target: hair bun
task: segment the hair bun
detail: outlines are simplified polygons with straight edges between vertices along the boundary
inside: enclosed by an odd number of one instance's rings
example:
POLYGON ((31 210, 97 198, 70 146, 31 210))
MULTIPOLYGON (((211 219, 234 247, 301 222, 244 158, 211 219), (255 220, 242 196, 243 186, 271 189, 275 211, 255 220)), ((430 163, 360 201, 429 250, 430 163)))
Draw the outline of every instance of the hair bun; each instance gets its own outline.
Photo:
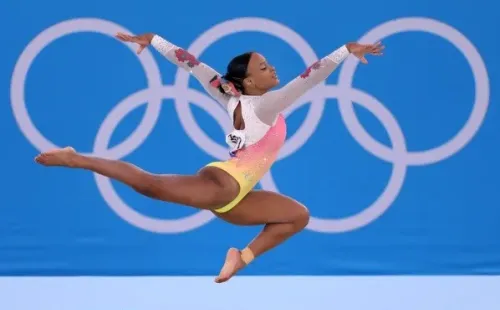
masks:
POLYGON ((229 81, 226 77, 226 75, 225 75, 221 77, 219 76, 214 76, 210 81, 210 85, 213 87, 218 88, 221 93, 236 97, 240 96, 241 94, 237 89, 234 84, 233 82, 229 81))

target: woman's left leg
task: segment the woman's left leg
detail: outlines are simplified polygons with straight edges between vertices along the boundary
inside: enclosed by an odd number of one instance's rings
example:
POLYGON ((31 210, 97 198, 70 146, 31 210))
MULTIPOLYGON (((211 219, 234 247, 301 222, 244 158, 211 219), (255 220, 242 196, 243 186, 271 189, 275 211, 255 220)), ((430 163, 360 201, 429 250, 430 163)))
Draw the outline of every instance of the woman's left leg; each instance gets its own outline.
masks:
POLYGON ((218 283, 224 282, 228 280, 241 269, 251 262, 254 258, 281 244, 289 238, 304 229, 307 225, 309 221, 309 212, 302 204, 286 196, 273 192, 260 190, 262 191, 252 191, 233 209, 227 213, 216 214, 225 221, 238 225, 265 225, 263 229, 244 249, 240 251, 234 248, 230 249, 227 254, 225 263, 215 281, 218 283))

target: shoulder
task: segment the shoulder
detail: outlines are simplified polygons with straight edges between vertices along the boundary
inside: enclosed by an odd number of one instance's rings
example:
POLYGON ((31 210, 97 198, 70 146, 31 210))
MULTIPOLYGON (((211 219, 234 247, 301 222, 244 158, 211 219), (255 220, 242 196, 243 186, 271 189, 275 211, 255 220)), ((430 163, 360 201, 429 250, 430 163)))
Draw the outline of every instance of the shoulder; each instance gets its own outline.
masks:
POLYGON ((240 97, 240 101, 246 103, 246 104, 255 106, 260 104, 262 101, 263 96, 254 96, 244 95, 240 97))

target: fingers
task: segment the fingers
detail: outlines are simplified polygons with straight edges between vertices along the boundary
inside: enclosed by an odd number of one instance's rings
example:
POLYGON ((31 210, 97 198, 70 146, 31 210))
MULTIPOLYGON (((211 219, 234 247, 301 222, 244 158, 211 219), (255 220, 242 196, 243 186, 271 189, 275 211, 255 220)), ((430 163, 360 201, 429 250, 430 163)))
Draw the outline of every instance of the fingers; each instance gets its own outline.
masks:
POLYGON ((138 49, 137 50, 137 54, 139 54, 144 50, 146 46, 144 45, 140 45, 138 49))
POLYGON ((137 54, 139 54, 148 46, 140 38, 140 37, 130 35, 120 32, 119 32, 114 36, 118 39, 124 42, 133 42, 138 44, 139 46, 137 50, 136 51, 137 54))
POLYGON ((368 47, 368 53, 372 55, 379 56, 383 55, 383 52, 382 52, 385 48, 385 46, 380 42, 378 42, 368 47))
POLYGON ((353 53, 359 60, 360 62, 364 64, 368 64, 368 62, 366 58, 365 59, 365 55, 370 55, 379 56, 383 55, 383 51, 385 47, 386 46, 383 46, 381 42, 377 42, 373 44, 369 44, 361 45, 361 49, 358 51, 353 53))
POLYGON ((127 42, 133 42, 135 39, 135 37, 124 33, 119 32, 114 36, 117 38, 122 41, 127 42))

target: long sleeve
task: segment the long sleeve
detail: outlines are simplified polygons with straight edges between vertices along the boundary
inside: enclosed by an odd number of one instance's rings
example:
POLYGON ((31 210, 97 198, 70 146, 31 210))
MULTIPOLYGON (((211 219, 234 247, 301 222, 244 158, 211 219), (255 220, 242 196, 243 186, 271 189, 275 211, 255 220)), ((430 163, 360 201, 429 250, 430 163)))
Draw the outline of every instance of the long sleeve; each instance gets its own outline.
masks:
POLYGON ((210 80, 216 75, 220 76, 220 74, 209 66, 199 61, 195 57, 185 50, 169 42, 160 36, 156 35, 152 39, 151 44, 157 51, 174 64, 190 72, 201 84, 206 91, 216 100, 226 108, 230 98, 230 96, 223 94, 216 88, 210 85, 210 80))
POLYGON ((275 120, 276 116, 290 106, 301 96, 327 78, 339 65, 343 61, 348 57, 349 52, 346 46, 344 45, 307 68, 306 71, 291 81, 279 90, 269 92, 263 95, 259 103, 255 108, 257 116, 265 123, 270 124, 275 120))

